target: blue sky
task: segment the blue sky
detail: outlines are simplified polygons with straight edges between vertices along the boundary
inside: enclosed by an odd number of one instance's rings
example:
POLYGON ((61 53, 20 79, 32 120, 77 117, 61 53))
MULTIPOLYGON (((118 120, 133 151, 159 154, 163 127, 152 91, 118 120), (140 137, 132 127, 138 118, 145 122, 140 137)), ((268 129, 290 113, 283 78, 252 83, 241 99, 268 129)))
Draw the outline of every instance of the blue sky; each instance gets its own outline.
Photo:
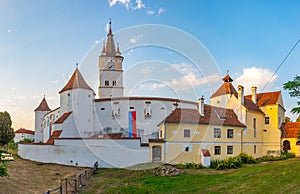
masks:
MULTIPOLYGON (((234 85, 243 84, 247 92, 252 85, 258 85, 258 91, 269 91, 282 90, 282 84, 299 74, 300 44, 282 66, 264 90, 261 89, 273 74, 284 57, 300 37, 300 2, 291 0, 256 1, 212 0, 203 1, 140 0, 50 0, 0 0, 0 66, 1 70, 0 83, 0 111, 6 110, 11 113, 15 129, 22 127, 33 129, 34 110, 45 94, 51 108, 59 107, 59 97, 58 92, 64 85, 74 70, 77 61, 84 76, 92 87, 96 89, 96 79, 97 65, 93 63, 97 58, 88 59, 92 56, 96 56, 106 35, 106 26, 110 17, 113 23, 112 28, 116 34, 115 41, 124 42, 120 46, 125 58, 124 62, 126 94, 137 95, 149 95, 171 97, 178 97, 192 100, 196 100, 200 95, 204 95, 208 104, 210 94, 221 84, 220 77, 226 74, 227 69, 234 80, 234 85), (215 63, 215 74, 202 74, 206 66, 213 67, 206 61, 201 61, 206 64, 199 70, 190 58, 184 55, 194 51, 194 45, 186 49, 186 53, 179 52, 167 46, 149 46, 134 47, 147 36, 142 33, 130 35, 126 29, 147 24, 163 25, 184 33, 192 39, 196 39, 207 49, 215 63), (128 40, 122 40, 125 36, 121 34, 122 30, 127 33, 128 40), (132 48, 124 49, 126 42, 132 44, 132 48), (148 76, 135 76, 137 72, 148 76), (145 77, 139 81, 140 77, 145 77)), ((287 110, 286 114, 294 119, 298 116, 289 113, 290 109, 296 105, 296 99, 292 99, 283 91, 284 102, 287 110)), ((182 45, 184 40, 180 35, 174 42, 182 45)), ((158 39, 163 37, 158 30, 152 34, 158 39)))

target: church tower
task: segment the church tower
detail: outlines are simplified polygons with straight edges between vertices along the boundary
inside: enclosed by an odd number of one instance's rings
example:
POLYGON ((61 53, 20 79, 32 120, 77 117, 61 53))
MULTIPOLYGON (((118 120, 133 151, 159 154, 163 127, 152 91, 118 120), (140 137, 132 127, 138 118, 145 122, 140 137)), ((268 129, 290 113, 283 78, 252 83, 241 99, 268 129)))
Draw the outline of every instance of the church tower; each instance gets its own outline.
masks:
POLYGON ((98 94, 99 98, 101 98, 122 97, 124 89, 123 84, 123 70, 122 65, 124 57, 123 56, 122 57, 120 51, 119 46, 118 44, 116 49, 115 45, 111 27, 111 20, 109 23, 109 30, 107 35, 106 44, 104 42, 103 47, 100 57, 99 55, 99 61, 98 94))
POLYGON ((45 115, 51 111, 51 110, 48 105, 46 100, 45 97, 44 97, 38 107, 34 110, 35 116, 35 135, 34 142, 37 143, 44 143, 45 139, 44 137, 43 124, 43 119, 45 115))

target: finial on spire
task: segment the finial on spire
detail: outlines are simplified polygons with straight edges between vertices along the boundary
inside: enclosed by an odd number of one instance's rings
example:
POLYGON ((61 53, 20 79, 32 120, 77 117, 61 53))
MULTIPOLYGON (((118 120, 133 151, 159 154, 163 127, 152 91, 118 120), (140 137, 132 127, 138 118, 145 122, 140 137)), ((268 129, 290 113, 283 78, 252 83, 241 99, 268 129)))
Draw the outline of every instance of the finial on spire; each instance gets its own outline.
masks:
POLYGON ((227 70, 227 76, 229 74, 229 70, 227 70))
POLYGON ((112 34, 111 25, 112 21, 111 23, 111 17, 109 20, 109 30, 108 35, 112 34))
POLYGON ((103 45, 102 52, 105 52, 105 41, 103 41, 103 45))
POLYGON ((76 69, 78 69, 78 61, 76 64, 76 69))
POLYGON ((115 52, 120 53, 119 44, 118 42, 117 45, 117 51, 115 52))
POLYGON ((44 93, 44 97, 45 99, 45 95, 44 93))

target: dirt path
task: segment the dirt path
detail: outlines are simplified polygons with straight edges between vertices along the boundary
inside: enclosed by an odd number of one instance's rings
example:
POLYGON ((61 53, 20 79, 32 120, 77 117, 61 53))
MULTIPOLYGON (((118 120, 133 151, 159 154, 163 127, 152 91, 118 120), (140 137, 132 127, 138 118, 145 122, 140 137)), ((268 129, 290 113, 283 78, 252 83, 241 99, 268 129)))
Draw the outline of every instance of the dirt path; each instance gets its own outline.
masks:
POLYGON ((45 192, 49 189, 59 186, 60 180, 66 177, 71 176, 82 171, 87 168, 74 167, 70 167, 61 165, 53 164, 45 164, 22 159, 15 156, 15 161, 10 161, 8 169, 9 177, 0 177, 0 194, 36 193, 40 194, 45 192))

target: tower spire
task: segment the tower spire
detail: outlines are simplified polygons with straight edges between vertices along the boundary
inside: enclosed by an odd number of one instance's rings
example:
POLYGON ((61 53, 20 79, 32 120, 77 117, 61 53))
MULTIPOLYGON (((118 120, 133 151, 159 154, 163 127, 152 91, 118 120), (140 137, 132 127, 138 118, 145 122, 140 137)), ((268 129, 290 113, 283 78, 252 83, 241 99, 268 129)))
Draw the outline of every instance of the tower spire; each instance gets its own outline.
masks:
POLYGON ((111 23, 111 17, 109 20, 109 30, 108 35, 111 35, 112 34, 111 25, 112 21, 111 23))

